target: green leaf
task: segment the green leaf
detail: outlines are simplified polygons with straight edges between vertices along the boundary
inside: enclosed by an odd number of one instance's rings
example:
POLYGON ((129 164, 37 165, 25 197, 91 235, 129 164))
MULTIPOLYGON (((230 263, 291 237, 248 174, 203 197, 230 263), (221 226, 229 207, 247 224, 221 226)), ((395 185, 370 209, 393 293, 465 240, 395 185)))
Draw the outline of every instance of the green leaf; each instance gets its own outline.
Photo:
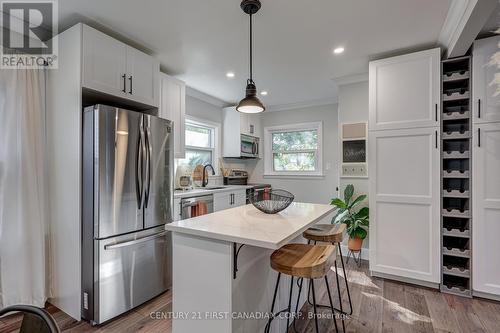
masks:
POLYGON ((347 210, 343 209, 338 213, 337 213, 333 219, 332 218, 332 223, 334 224, 338 224, 343 223, 346 217, 347 217, 349 212, 347 210))
POLYGON ((364 219, 369 217, 369 208, 367 207, 362 207, 355 215, 355 217, 358 219, 364 219))
POLYGON ((365 195, 361 195, 359 196, 354 200, 353 201, 349 206, 349 209, 353 208, 358 204, 364 201, 365 200, 367 196, 365 195))
POLYGON ((367 235, 367 231, 364 229, 360 227, 359 227, 353 231, 352 235, 349 236, 352 237, 358 237, 362 239, 365 239, 367 235))
POLYGON ((344 191, 344 198, 346 205, 349 205, 349 203, 353 195, 354 191, 354 186, 352 184, 348 184, 350 185, 347 185, 344 191))
POLYGON ((331 205, 333 205, 339 208, 347 209, 345 208, 347 208, 347 204, 339 198, 336 198, 331 201, 331 205))
POLYGON ((359 224, 363 226, 369 226, 369 220, 367 219, 361 219, 360 221, 359 219, 359 224))

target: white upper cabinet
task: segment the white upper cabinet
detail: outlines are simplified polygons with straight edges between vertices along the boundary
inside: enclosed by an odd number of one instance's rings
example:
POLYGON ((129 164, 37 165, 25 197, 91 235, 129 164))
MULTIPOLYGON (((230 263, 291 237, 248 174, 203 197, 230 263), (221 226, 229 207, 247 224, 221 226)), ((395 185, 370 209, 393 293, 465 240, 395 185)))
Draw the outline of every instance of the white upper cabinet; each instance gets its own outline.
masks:
POLYGON ((240 118, 240 130, 241 134, 243 134, 257 137, 261 138, 262 136, 260 123, 261 119, 259 114, 248 114, 240 113, 234 108, 234 111, 239 113, 240 118))
POLYGON ((500 253, 500 243, 497 238, 500 233, 500 122, 496 123, 480 124, 474 124, 472 164, 473 179, 472 183, 473 189, 473 204, 472 211, 473 217, 472 221, 473 225, 472 235, 473 235, 472 249, 473 257, 473 291, 500 296, 500 265, 498 261, 498 253, 500 253))
POLYGON ((122 97, 126 94, 126 85, 127 73, 126 54, 127 46, 123 43, 116 40, 84 24, 83 29, 83 86, 101 92, 122 97))
POLYGON ((440 154, 438 133, 436 128, 419 128, 395 130, 371 131, 369 141, 370 189, 369 193, 370 209, 370 226, 369 230, 370 244, 370 270, 374 272, 434 283, 440 283, 440 154))
POLYGON ((238 112, 235 107, 228 107, 223 109, 223 157, 239 157, 241 153, 241 134, 252 136, 260 138, 260 142, 259 157, 261 154, 263 145, 262 141, 263 135, 262 131, 261 116, 260 114, 246 114, 238 112))
POLYGON ((127 62, 127 71, 128 75, 127 80, 127 93, 135 100, 142 103, 155 106, 159 106, 159 62, 152 57, 136 49, 127 46, 126 58, 127 62))
POLYGON ((174 125, 174 152, 175 158, 185 158, 185 83, 179 80, 162 73, 160 73, 161 86, 159 116, 162 118, 173 121, 174 125))
POLYGON ((131 100, 154 107, 158 107, 159 103, 159 62, 152 57, 86 25, 83 25, 83 87, 88 88, 103 93, 131 100))
POLYGON ((479 40, 474 42, 473 51, 472 83, 473 101, 473 122, 478 123, 493 122, 500 121, 500 94, 494 95, 498 92, 499 86, 494 83, 495 79, 495 75, 498 75, 498 65, 492 62, 493 57, 499 52, 500 35, 499 36, 479 40))
POLYGON ((440 52, 439 48, 369 62, 369 130, 377 130, 411 128, 428 127, 438 127, 440 122, 440 52))

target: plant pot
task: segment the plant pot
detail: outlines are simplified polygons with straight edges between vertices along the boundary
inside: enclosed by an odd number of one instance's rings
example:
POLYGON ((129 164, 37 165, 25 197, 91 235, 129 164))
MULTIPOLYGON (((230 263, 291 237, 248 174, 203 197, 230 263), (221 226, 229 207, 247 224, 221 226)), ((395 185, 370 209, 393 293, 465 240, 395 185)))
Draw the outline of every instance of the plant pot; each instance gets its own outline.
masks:
POLYGON ((354 252, 359 252, 361 249, 363 241, 363 239, 358 237, 352 238, 350 237, 348 241, 348 249, 354 252))

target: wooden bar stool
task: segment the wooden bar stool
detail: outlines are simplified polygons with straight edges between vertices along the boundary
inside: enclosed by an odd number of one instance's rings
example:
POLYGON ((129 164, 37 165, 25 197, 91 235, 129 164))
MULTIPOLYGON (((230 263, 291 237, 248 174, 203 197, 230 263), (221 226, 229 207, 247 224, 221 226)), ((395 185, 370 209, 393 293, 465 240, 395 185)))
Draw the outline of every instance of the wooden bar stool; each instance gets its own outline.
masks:
MULTIPOLYGON (((294 281, 294 277, 303 279, 306 278, 310 280, 310 284, 312 288, 314 316, 315 322, 316 332, 318 332, 318 323, 316 305, 316 299, 314 283, 314 279, 324 278, 326 285, 332 313, 334 313, 334 308, 328 281, 327 277, 327 273, 330 267, 329 260, 331 256, 335 251, 335 245, 288 244, 273 252, 271 256, 271 267, 278 272, 271 309, 271 315, 265 328, 265 333, 269 333, 272 320, 279 314, 285 312, 291 313, 291 304, 294 281), (288 307, 274 314, 274 308, 281 275, 284 274, 291 276, 290 286, 288 307)), ((286 330, 288 330, 290 316, 287 316, 287 323, 286 330)), ((302 287, 302 284, 299 285, 299 299, 302 287)), ((338 333, 336 321, 335 322, 335 328, 338 333)), ((295 327, 295 319, 294 321, 294 329, 295 327)))
MULTIPOLYGON (((339 298, 340 309, 335 309, 344 315, 352 315, 353 311, 352 303, 349 288, 344 262, 341 249, 341 244, 343 240, 343 235, 346 228, 346 224, 318 224, 308 229, 303 233, 303 237, 308 240, 308 244, 313 240, 315 245, 318 241, 323 242, 330 243, 337 246, 340 256, 342 268, 345 280, 346 288, 349 302, 350 312, 344 312, 342 303, 337 266, 336 257, 334 262, 338 294, 339 298)), ((326 307, 323 305, 319 305, 317 306, 326 307)), ((309 295, 308 300, 309 302, 309 295)))

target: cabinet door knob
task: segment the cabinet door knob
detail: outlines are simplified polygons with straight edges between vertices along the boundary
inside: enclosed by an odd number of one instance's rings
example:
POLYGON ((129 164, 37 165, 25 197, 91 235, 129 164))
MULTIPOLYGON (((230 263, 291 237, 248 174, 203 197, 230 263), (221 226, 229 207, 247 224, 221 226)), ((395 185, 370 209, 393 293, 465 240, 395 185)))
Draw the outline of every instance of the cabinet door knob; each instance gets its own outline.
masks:
POLYGON ((131 76, 129 77, 130 85, 129 94, 132 94, 133 92, 133 77, 131 76))

